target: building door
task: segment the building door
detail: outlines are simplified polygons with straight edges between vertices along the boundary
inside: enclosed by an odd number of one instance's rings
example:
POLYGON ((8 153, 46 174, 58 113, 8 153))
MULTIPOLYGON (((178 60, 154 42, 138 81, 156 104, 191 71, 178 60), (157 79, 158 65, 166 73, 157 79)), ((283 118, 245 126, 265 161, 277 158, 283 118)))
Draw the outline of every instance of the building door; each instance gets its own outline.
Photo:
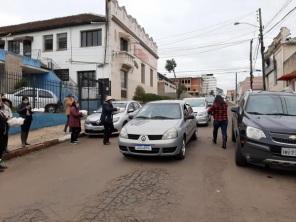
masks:
POLYGON ((24 40, 23 43, 23 54, 24 56, 31 57, 32 55, 32 42, 29 40, 24 40))

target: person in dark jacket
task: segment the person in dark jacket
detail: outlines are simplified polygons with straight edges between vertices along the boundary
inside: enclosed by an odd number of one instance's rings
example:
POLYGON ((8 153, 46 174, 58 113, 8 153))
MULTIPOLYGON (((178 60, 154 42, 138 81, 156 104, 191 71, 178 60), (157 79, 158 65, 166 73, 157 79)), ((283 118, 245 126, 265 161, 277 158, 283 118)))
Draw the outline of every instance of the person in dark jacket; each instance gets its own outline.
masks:
POLYGON ((29 102, 29 98, 27 96, 23 96, 22 98, 22 102, 18 107, 17 111, 20 116, 20 117, 24 118, 24 123, 21 127, 21 139, 22 147, 24 147, 28 145, 30 145, 27 141, 31 125, 33 119, 32 116, 33 115, 32 108, 29 102))
POLYGON ((218 129, 221 128, 222 134, 223 143, 222 148, 226 149, 227 137, 228 118, 228 114, 227 112, 228 108, 227 104, 224 100, 222 96, 218 95, 217 95, 214 101, 213 106, 207 111, 212 114, 214 119, 213 128, 214 126, 213 133, 213 143, 217 144, 217 139, 218 129))
POLYGON ((109 139, 111 135, 114 128, 113 121, 113 112, 117 111, 118 109, 113 107, 112 102, 112 100, 114 100, 111 96, 107 96, 107 97, 104 103, 103 102, 101 118, 100 120, 101 122, 104 126, 104 135, 103 144, 105 145, 109 145, 110 143, 109 139))
POLYGON ((79 135, 81 131, 81 119, 83 115, 80 112, 79 108, 79 104, 77 101, 73 101, 70 110, 69 121, 69 125, 71 132, 71 139, 70 143, 72 144, 76 144, 79 142, 78 139, 79 135))
POLYGON ((4 172, 2 171, 7 168, 4 163, 2 158, 6 147, 5 148, 5 143, 8 127, 7 119, 8 120, 6 113, 5 115, 5 106, 4 101, 3 103, 1 96, 0 98, 0 172, 4 172))

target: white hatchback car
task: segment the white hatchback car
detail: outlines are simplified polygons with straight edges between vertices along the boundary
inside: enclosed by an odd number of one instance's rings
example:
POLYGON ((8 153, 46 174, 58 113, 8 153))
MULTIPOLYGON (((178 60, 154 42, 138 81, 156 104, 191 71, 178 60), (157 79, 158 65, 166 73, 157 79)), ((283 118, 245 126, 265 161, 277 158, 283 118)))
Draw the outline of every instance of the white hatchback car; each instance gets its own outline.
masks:
POLYGON ((191 106, 196 116, 197 124, 203 124, 208 125, 211 120, 211 116, 209 115, 207 111, 208 109, 208 105, 207 101, 205 97, 200 97, 196 98, 184 98, 184 101, 191 106))

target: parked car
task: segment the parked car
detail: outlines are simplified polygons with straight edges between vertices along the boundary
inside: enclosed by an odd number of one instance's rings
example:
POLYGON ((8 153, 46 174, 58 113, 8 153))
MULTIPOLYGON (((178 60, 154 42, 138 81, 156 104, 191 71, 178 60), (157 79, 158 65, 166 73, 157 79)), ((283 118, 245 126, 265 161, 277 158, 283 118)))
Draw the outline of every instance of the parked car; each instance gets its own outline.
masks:
MULTIPOLYGON (((138 102, 132 101, 116 101, 112 103, 114 107, 120 108, 120 111, 115 113, 113 116, 113 125, 114 123, 115 132, 113 133, 119 133, 122 127, 130 120, 129 117, 130 114, 134 115, 138 112, 141 107, 141 106, 138 102)), ((99 109, 92 114, 87 117, 85 123, 85 134, 88 135, 98 135, 103 134, 104 130, 104 126, 102 125, 100 121, 102 110, 102 108, 99 109)))
POLYGON ((198 98, 184 98, 183 100, 192 107, 193 111, 194 112, 196 116, 197 124, 203 124, 208 125, 211 120, 211 116, 209 115, 207 111, 208 109, 208 104, 205 97, 200 97, 198 98))
POLYGON ((16 107, 20 104, 22 100, 22 96, 26 96, 28 97, 30 102, 34 109, 35 108, 40 109, 44 108, 45 113, 46 112, 55 113, 59 107, 60 106, 58 97, 52 92, 53 91, 38 88, 24 87, 14 91, 13 93, 7 94, 5 95, 8 99, 12 101, 13 106, 16 107))
POLYGON ((132 155, 145 156, 175 156, 179 159, 184 159, 186 154, 186 144, 192 139, 197 139, 197 133, 196 120, 192 108, 183 101, 171 101, 161 101, 151 102, 145 105, 132 120, 123 127, 120 133, 119 140, 119 150, 126 156, 132 155))
POLYGON ((212 106, 214 102, 215 98, 214 96, 207 96, 206 99, 208 106, 212 106))
POLYGON ((248 162, 263 165, 273 165, 296 166, 296 93, 272 92, 263 92, 248 92, 240 99, 238 107, 234 107, 231 109, 233 113, 232 124, 232 139, 236 144, 235 161, 238 166, 246 166, 248 162))

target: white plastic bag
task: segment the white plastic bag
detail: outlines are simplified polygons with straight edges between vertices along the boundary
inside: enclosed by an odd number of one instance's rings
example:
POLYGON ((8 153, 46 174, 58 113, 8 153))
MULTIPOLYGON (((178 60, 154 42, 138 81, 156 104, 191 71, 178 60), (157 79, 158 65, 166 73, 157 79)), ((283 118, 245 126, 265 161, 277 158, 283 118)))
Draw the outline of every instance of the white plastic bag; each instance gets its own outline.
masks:
POLYGON ((88 114, 87 110, 81 110, 79 111, 83 116, 87 116, 88 114))
POLYGON ((23 125, 24 124, 24 120, 26 119, 20 117, 16 118, 18 117, 12 117, 14 118, 10 118, 7 122, 10 127, 19 127, 23 125))

